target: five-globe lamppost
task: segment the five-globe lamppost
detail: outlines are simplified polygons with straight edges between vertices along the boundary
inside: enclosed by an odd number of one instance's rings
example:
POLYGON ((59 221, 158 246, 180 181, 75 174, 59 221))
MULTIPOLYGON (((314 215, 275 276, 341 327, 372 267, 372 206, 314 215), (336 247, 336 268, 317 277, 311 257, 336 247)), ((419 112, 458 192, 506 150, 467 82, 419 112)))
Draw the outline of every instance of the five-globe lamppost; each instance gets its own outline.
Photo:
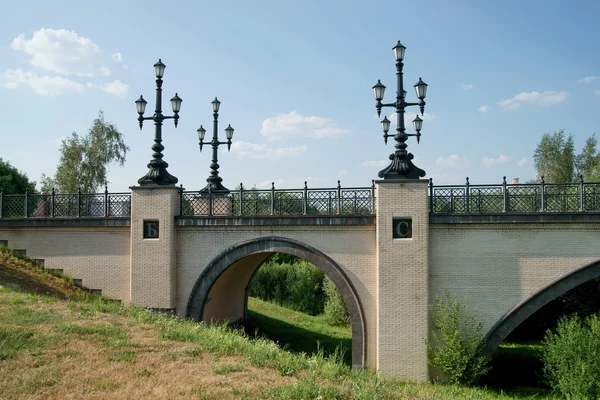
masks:
POLYGON ((425 99, 428 85, 420 79, 414 86, 419 102, 415 103, 406 102, 407 93, 404 89, 403 78, 403 61, 406 48, 398 40, 398 44, 392 49, 396 60, 397 90, 396 101, 393 103, 382 103, 386 87, 379 80, 373 87, 374 95, 376 102, 377 115, 380 116, 382 107, 394 107, 396 110, 396 115, 397 125, 395 134, 388 134, 392 122, 385 117, 381 122, 382 126, 384 141, 387 144, 388 137, 393 136, 396 143, 395 148, 395 152, 388 157, 391 161, 389 166, 379 172, 379 177, 385 179, 418 179, 425 176, 425 171, 415 166, 411 160, 415 157, 406 151, 407 144, 405 143, 410 136, 415 136, 419 144, 423 121, 418 115, 413 121, 414 128, 416 132, 415 134, 407 134, 406 131, 404 118, 405 108, 411 106, 419 106, 422 116, 424 113, 425 99))
POLYGON ((227 142, 220 142, 218 136, 218 114, 221 102, 216 98, 211 102, 213 111, 213 133, 212 140, 208 141, 204 141, 206 131, 201 124, 200 128, 197 131, 199 142, 200 151, 202 151, 203 145, 212 145, 212 161, 210 165, 210 174, 206 181, 208 182, 207 186, 200 191, 201 194, 205 194, 209 192, 215 192, 221 194, 228 194, 230 190, 222 185, 222 179, 219 175, 218 168, 219 168, 218 159, 218 147, 223 144, 227 144, 228 151, 230 151, 234 129, 229 125, 225 130, 227 142))
POLYGON ((143 125, 143 121, 148 120, 154 121, 155 127, 155 134, 154 143, 152 147, 153 152, 152 159, 148 164, 149 171, 146 175, 138 180, 139 185, 173 185, 177 183, 178 179, 167 172, 168 163, 164 161, 162 152, 165 148, 162 144, 162 121, 166 119, 173 119, 175 127, 177 127, 182 100, 177 94, 170 100, 173 112, 173 116, 166 116, 162 114, 162 87, 165 64, 160 60, 154 65, 156 78, 156 106, 154 115, 150 117, 144 117, 145 110, 147 102, 142 96, 135 101, 138 114, 139 125, 141 130, 143 125))

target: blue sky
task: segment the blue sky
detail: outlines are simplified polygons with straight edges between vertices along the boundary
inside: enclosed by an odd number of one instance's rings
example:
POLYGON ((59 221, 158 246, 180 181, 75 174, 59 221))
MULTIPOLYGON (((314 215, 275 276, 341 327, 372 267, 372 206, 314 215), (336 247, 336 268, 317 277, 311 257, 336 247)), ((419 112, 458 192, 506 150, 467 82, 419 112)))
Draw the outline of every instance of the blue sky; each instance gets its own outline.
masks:
MULTIPOLYGON (((599 132, 600 88, 600 2, 528 1, 438 1, 343 2, 317 1, 163 2, 154 1, 50 2, 12 2, 3 6, 5 18, 0 26, 0 114, 3 124, 0 155, 38 182, 42 173, 52 174, 58 161, 60 139, 74 131, 85 134, 99 110, 122 131, 131 150, 123 169, 113 165, 108 176, 110 191, 125 190, 146 173, 155 131, 149 122, 139 131, 134 102, 142 93, 148 101, 148 111, 154 108, 154 64, 160 57, 167 66, 164 78, 164 99, 177 93, 184 99, 177 130, 168 120, 162 131, 169 171, 189 190, 202 189, 209 172, 211 149, 198 150, 196 130, 201 124, 212 134, 211 102, 216 95, 221 102, 220 137, 228 123, 235 127, 234 144, 230 154, 223 145, 218 157, 225 186, 232 188, 241 182, 266 188, 273 180, 279 188, 298 188, 307 180, 310 187, 333 187, 340 178, 343 186, 369 186, 393 150, 393 140, 384 145, 371 88, 379 78, 388 87, 384 101, 392 102, 395 92, 395 69, 392 48, 399 39, 406 46, 404 84, 410 87, 421 77, 429 84, 421 145, 411 137, 408 148, 416 157, 416 164, 438 183, 461 184, 468 175, 472 183, 497 183, 504 175, 528 180, 536 177, 531 156, 542 134, 563 128, 575 137, 578 150, 592 133, 599 132)), ((409 90, 409 101, 415 101, 414 90, 409 90)))

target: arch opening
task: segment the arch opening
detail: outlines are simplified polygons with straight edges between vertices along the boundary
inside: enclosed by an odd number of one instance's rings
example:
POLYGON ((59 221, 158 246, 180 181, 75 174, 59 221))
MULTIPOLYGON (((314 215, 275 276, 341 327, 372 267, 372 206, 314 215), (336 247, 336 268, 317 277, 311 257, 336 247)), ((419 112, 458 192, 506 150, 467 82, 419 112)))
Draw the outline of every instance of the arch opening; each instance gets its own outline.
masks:
POLYGON ((270 236, 250 240, 235 245, 224 250, 207 265, 194 285, 187 304, 186 317, 199 321, 218 321, 243 322, 247 316, 247 294, 248 284, 260 266, 275 253, 286 253, 307 261, 321 269, 334 283, 341 293, 349 315, 352 338, 352 366, 356 368, 364 367, 366 358, 366 330, 364 312, 356 290, 340 265, 321 251, 307 244, 288 238, 270 236))
MULTIPOLYGON (((484 354, 492 360, 492 371, 484 380, 487 385, 505 388, 509 386, 526 386, 548 388, 547 383, 543 380, 542 340, 547 329, 553 329, 561 316, 566 316, 575 312, 581 315, 582 305, 594 303, 589 297, 591 287, 597 287, 600 276, 600 259, 571 270, 527 296, 495 323, 485 336, 484 354), (567 299, 576 301, 566 304, 567 299)), ((598 307, 594 304, 590 309, 598 307)))

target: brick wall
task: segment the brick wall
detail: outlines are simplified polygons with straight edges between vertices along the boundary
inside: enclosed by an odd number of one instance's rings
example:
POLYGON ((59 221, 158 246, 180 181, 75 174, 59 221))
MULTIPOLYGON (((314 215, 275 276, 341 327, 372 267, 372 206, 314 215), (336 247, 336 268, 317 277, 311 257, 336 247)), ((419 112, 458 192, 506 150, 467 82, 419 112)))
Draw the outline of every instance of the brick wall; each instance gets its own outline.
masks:
POLYGON ((377 181, 377 236, 378 306, 377 345, 378 351, 377 368, 383 375, 417 381, 428 381, 427 353, 424 340, 428 334, 428 274, 429 224, 427 190, 427 180, 377 181), (392 234, 392 223, 394 218, 412 218, 412 239, 393 239, 392 234))
POLYGON ((62 269, 67 276, 76 279, 81 279, 84 286, 91 289, 102 289, 102 294, 114 299, 125 300, 129 298, 129 276, 130 238, 129 227, 119 228, 94 227, 76 228, 49 227, 43 228, 4 228, 0 229, 0 240, 7 240, 10 248, 17 249, 25 249, 29 257, 44 259, 46 268, 55 269, 62 269))
POLYGON ((176 254, 177 248, 174 216, 179 213, 179 199, 178 188, 174 186, 141 186, 132 188, 131 209, 131 286, 130 299, 131 303, 145 307, 161 309, 174 309, 176 305, 176 254), (144 239, 143 234, 143 224, 145 220, 159 221, 159 237, 155 239, 144 239))
POLYGON ((533 224, 430 224, 430 291, 432 299, 445 293, 456 294, 461 300, 466 294, 470 304, 477 308, 484 322, 486 331, 507 312, 523 299, 548 283, 574 268, 596 260, 600 259, 600 224, 537 223, 533 224))

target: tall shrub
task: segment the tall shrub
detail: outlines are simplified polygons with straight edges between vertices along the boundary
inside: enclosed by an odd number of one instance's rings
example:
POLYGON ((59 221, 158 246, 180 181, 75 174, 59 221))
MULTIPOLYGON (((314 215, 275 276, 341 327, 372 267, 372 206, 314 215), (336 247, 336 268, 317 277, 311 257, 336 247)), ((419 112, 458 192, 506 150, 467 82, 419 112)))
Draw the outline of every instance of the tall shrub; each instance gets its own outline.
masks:
POLYGON ((583 319, 577 316, 572 316, 560 319, 555 332, 548 331, 544 339, 542 360, 544 364, 544 375, 551 387, 569 399, 595 399, 600 398, 600 319, 597 315, 583 319))
POLYGON ((317 315, 323 312, 324 303, 323 284, 324 274, 320 269, 308 262, 301 260, 293 264, 272 262, 268 261, 258 270, 249 286, 249 295, 312 315, 317 315))
POLYGON ((335 326, 343 326, 348 324, 349 320, 348 312, 347 310, 341 294, 331 279, 325 277, 323 285, 325 296, 324 313, 329 324, 335 326))
POLYGON ((485 374, 489 371, 489 360, 482 354, 483 346, 483 324, 479 320, 476 311, 469 309, 465 298, 462 302, 458 302, 455 296, 447 295, 445 299, 436 299, 431 309, 431 316, 433 327, 432 334, 433 342, 428 342, 429 362, 432 366, 439 367, 453 384, 473 385, 485 374))

